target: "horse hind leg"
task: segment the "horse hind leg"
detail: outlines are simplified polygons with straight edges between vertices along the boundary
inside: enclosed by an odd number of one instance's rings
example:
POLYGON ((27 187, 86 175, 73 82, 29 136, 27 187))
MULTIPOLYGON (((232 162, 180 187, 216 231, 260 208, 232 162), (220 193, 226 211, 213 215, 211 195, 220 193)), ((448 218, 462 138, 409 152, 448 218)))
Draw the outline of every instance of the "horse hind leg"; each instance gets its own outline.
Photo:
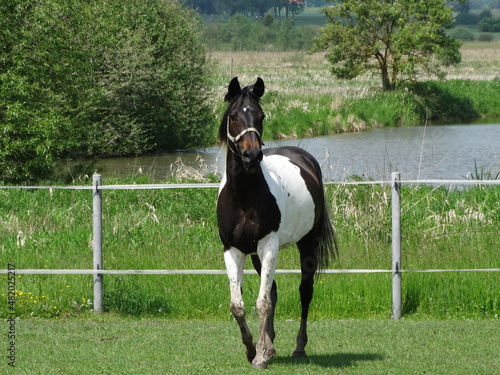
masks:
POLYGON ((299 288, 301 303, 301 321, 299 330, 296 341, 297 345, 292 357, 297 358, 301 358, 306 357, 306 353, 305 348, 308 342, 307 327, 307 322, 310 303, 313 297, 314 283, 314 276, 318 267, 318 262, 316 252, 318 245, 317 241, 304 238, 297 245, 300 251, 301 267, 302 280, 299 288))
POLYGON ((242 341, 246 348, 246 355, 249 362, 253 361, 256 355, 256 350, 253 341, 252 335, 246 322, 244 302, 242 296, 243 269, 245 263, 246 257, 243 253, 236 249, 232 248, 224 252, 224 257, 226 265, 227 273, 229 279, 231 300, 230 307, 232 313, 240 329, 242 341))

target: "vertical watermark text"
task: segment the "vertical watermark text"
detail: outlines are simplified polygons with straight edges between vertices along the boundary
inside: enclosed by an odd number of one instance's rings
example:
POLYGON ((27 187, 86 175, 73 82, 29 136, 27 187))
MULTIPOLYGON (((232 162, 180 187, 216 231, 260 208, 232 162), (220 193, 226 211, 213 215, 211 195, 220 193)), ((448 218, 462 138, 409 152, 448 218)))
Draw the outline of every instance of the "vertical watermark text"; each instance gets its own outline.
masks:
POLYGON ((12 367, 15 367, 16 361, 16 269, 15 265, 9 263, 7 269, 8 270, 7 277, 7 296, 8 294, 7 302, 8 306, 7 311, 8 311, 7 324, 7 364, 12 367))

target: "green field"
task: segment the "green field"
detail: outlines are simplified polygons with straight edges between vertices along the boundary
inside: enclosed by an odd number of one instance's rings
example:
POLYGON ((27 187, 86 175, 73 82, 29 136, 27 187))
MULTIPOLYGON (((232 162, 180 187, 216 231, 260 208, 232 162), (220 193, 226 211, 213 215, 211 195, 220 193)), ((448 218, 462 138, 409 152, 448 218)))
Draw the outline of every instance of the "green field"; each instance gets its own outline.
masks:
MULTIPOLYGON (((1 374, 179 374, 257 374, 246 360, 236 323, 228 319, 224 321, 175 321, 156 319, 128 319, 105 315, 101 316, 87 316, 76 319, 23 319, 17 322, 16 355, 16 369, 9 368, 5 356, 1 358, 0 369, 1 374)), ((422 374, 447 375, 500 374, 500 329, 497 321, 447 321, 333 320, 310 321, 309 331, 308 357, 300 360, 291 358, 299 322, 279 320, 276 326, 277 357, 270 362, 268 370, 274 374, 422 374)), ((255 331, 258 321, 250 320, 251 328, 255 331)))

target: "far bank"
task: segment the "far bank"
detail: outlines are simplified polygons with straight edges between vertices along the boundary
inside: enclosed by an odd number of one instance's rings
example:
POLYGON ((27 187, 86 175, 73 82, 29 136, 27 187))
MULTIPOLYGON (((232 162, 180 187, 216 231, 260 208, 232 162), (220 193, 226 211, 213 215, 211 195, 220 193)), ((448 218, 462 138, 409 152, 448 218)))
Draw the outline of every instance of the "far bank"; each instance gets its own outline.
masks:
POLYGON ((273 139, 300 138, 363 130, 373 128, 423 125, 430 123, 456 123, 471 122, 478 119, 491 119, 500 117, 500 79, 485 81, 461 80, 431 81, 415 83, 408 83, 394 91, 387 92, 375 87, 367 87, 363 97, 340 97, 327 94, 311 94, 294 95, 271 92, 263 102, 264 110, 267 114, 266 129, 266 136, 273 139))

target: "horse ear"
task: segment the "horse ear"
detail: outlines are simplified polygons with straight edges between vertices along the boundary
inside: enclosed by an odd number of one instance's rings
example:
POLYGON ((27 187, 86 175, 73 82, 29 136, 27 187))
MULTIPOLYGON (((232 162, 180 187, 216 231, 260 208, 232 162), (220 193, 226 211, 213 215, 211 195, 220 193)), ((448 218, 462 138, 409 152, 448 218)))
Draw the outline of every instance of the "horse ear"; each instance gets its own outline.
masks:
POLYGON ((253 87, 253 91, 254 95, 258 98, 262 97, 264 95, 265 89, 264 81, 259 77, 258 77, 253 87))
POLYGON ((224 101, 229 102, 237 96, 241 95, 241 89, 240 84, 237 77, 234 77, 231 81, 229 85, 227 94, 225 96, 224 101))

